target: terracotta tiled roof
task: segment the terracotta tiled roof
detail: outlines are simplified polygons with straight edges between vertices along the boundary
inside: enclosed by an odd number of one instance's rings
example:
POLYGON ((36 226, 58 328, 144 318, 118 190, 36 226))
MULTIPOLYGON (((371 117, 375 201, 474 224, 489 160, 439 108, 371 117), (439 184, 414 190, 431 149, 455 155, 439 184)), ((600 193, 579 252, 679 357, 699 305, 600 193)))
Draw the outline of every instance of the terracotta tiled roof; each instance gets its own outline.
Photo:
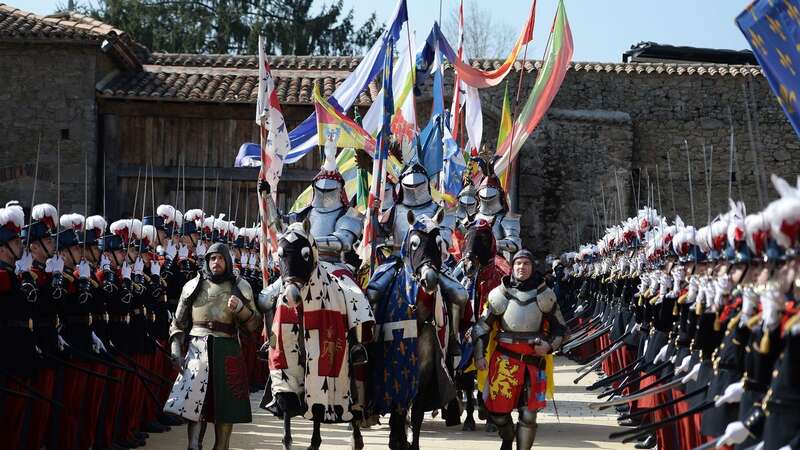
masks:
MULTIPOLYGON (((98 89, 99 95, 105 98, 119 98, 149 100, 238 103, 255 103, 257 98, 258 74, 256 68, 233 69, 225 67, 197 67, 146 65, 140 73, 120 73, 98 89)), ((276 87, 280 101, 284 104, 312 104, 311 95, 314 81, 318 82, 323 95, 330 95, 350 73, 349 71, 324 71, 284 70, 274 69, 273 74, 276 80, 276 87)), ((373 81, 366 91, 361 93, 356 104, 361 105, 370 105, 379 88, 373 81)))
MULTIPOLYGON (((217 67, 258 69, 258 55, 226 55, 213 54, 209 55, 195 54, 151 53, 148 64, 158 65, 188 67, 217 67)), ((312 56, 268 56, 269 64, 273 70, 309 70, 342 71, 350 72, 355 69, 362 58, 358 57, 312 56)))
MULTIPOLYGON (((571 62, 570 70, 578 72, 597 72, 635 74, 656 74, 679 75, 760 76, 762 72, 760 66, 750 65, 735 65, 704 63, 695 63, 619 62, 611 63, 589 62, 571 62)), ((471 66, 484 70, 490 70, 498 68, 502 64, 502 60, 484 59, 477 59, 472 61, 471 66)), ((536 60, 525 60, 524 65, 525 70, 529 72, 541 69, 543 62, 536 60)), ((515 63, 515 70, 522 70, 523 65, 520 60, 515 63)))
MULTIPOLYGON (((611 63, 589 62, 572 62, 569 70, 588 72, 625 73, 681 75, 726 75, 735 76, 746 75, 757 76, 762 74, 760 67, 752 65, 734 65, 703 63, 644 63, 627 62, 611 63)), ((149 64, 189 67, 257 68, 257 57, 253 55, 207 55, 185 54, 152 53, 149 64)), ((360 61, 362 57, 300 56, 269 56, 271 69, 303 70, 336 70, 353 71, 360 61)), ((484 70, 492 70, 500 67, 503 61, 495 59, 474 59, 471 66, 484 70)), ((526 60, 523 67, 530 72, 541 68, 543 62, 536 60, 526 60)), ((523 65, 521 61, 515 63, 515 70, 522 70, 523 65)))
POLYGON ((0 38, 36 39, 78 40, 97 41, 101 40, 113 31, 120 36, 123 32, 109 25, 86 16, 71 12, 48 16, 41 16, 15 8, 5 4, 0 4, 0 38))

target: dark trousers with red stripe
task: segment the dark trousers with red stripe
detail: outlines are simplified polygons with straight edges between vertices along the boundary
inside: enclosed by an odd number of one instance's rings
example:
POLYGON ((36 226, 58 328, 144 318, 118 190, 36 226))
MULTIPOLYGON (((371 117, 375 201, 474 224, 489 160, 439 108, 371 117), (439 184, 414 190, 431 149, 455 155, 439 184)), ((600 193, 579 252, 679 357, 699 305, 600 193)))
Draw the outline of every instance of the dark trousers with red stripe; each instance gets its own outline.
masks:
MULTIPOLYGON (((53 409, 50 403, 42 401, 30 401, 31 418, 28 433, 28 450, 39 450, 48 442, 48 438, 50 434, 50 420, 53 413, 53 409)), ((50 398, 54 397, 56 374, 55 368, 50 367, 42 367, 37 372, 32 381, 32 388, 50 398)))
MULTIPOLYGON (((79 431, 79 441, 80 449, 88 449, 93 447, 97 438, 97 429, 100 416, 101 405, 105 389, 107 384, 120 384, 107 381, 101 378, 92 376, 88 378, 84 392, 85 394, 84 401, 81 411, 82 419, 79 431)), ((106 375, 110 374, 111 370, 108 366, 99 362, 91 362, 86 364, 87 368, 95 372, 106 375)))
POLYGON ((122 383, 106 383, 101 404, 96 439, 96 446, 105 448, 121 438, 120 433, 115 433, 117 420, 122 405, 123 393, 128 390, 126 382, 128 380, 127 373, 120 369, 110 369, 108 373, 115 378, 122 380, 122 383))
MULTIPOLYGON (((58 428, 58 435, 59 449, 71 449, 78 448, 78 440, 79 420, 83 420, 81 413, 81 408, 85 393, 85 389, 88 379, 88 374, 77 369, 69 367, 65 367, 63 371, 61 395, 61 402, 65 405, 59 415, 58 428)), ((85 364, 74 361, 70 361, 74 364, 84 366, 85 364)))
MULTIPOLYGON (((135 433, 141 430, 142 409, 144 405, 145 397, 145 393, 141 378, 135 374, 128 373, 125 377, 125 392, 127 396, 126 400, 125 407, 121 412, 120 424, 121 428, 121 439, 125 440, 129 440, 133 439, 135 433)), ((150 362, 147 354, 141 353, 137 353, 130 358, 139 366, 144 369, 149 369, 150 362)), ((142 371, 146 377, 146 372, 142 371)))
MULTIPOLYGON (((23 434, 22 430, 26 408, 30 401, 24 397, 6 393, 0 394, 0 408, 4 420, 0 420, 0 443, 6 448, 12 449, 19 448, 22 442, 23 434)), ((3 379, 0 384, 7 389, 23 393, 29 392, 24 386, 15 381, 8 379, 3 379)))

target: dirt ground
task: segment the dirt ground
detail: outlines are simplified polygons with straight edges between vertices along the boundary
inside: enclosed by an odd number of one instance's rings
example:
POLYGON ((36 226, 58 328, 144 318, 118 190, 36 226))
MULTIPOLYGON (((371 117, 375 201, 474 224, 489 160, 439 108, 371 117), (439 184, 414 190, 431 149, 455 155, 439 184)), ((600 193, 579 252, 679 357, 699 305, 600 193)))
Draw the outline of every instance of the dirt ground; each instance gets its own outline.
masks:
MULTIPOLYGON (((571 382, 576 376, 576 364, 566 359, 557 359, 555 371, 555 406, 549 401, 547 408, 539 414, 539 429, 534 448, 539 449, 628 449, 633 447, 608 440, 609 433, 619 430, 613 413, 591 411, 586 404, 596 399, 583 388, 596 380, 594 374, 585 377, 578 386, 571 382)), ((499 448, 500 440, 496 433, 486 433, 483 429, 483 424, 479 423, 477 431, 471 432, 461 431, 461 426, 447 427, 439 417, 433 418, 427 415, 421 433, 421 449, 430 449, 471 450, 499 448)), ((230 448, 240 450, 275 450, 281 448, 282 422, 257 407, 261 397, 261 392, 252 394, 253 423, 235 425, 230 448)), ((167 433, 151 435, 145 450, 177 450, 186 448, 186 427, 177 427, 167 433)), ((350 433, 345 425, 324 425, 322 450, 340 450, 349 449, 350 433)), ((368 450, 386 449, 389 431, 386 418, 381 425, 362 432, 368 450)), ((304 450, 309 444, 312 427, 311 421, 296 419, 293 423, 293 449, 304 450)), ((213 446, 213 428, 209 428, 203 447, 210 450, 213 446)))

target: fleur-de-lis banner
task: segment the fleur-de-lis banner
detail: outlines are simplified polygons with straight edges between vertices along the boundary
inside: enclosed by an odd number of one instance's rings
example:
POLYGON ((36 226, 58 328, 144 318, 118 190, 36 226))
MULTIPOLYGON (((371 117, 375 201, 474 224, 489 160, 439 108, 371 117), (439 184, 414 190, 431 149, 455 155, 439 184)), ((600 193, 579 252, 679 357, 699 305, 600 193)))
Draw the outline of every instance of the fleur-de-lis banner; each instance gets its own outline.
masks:
POLYGON ((786 115, 789 119, 796 133, 800 136, 800 105, 797 100, 800 89, 800 31, 800 0, 755 0, 736 19, 737 24, 750 44, 759 63, 770 85, 786 115))

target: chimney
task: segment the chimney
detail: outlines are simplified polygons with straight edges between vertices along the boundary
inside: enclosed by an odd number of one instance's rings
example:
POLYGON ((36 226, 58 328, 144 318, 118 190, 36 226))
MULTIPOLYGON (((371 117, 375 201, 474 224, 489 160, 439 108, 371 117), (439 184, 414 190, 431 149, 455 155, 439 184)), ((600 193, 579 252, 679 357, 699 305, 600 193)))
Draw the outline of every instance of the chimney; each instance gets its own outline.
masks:
POLYGON ((68 3, 67 10, 71 12, 72 11, 74 11, 75 7, 74 0, 69 0, 68 3))

